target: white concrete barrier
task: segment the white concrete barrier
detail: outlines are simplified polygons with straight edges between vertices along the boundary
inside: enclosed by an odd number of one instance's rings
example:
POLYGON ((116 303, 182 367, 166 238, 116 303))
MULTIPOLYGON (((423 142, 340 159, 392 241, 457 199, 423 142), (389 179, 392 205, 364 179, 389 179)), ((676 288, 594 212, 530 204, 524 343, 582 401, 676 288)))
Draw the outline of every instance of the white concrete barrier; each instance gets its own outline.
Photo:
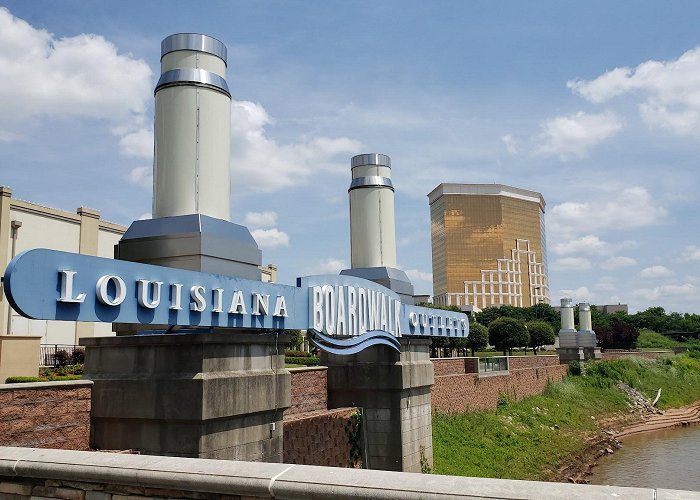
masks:
POLYGON ((0 498, 27 499, 32 497, 75 498, 114 500, 126 496, 130 499, 167 497, 172 498, 215 498, 235 496, 284 499, 398 499, 404 500, 457 499, 569 499, 700 500, 700 492, 491 479, 282 464, 132 455, 110 453, 0 447, 0 498))

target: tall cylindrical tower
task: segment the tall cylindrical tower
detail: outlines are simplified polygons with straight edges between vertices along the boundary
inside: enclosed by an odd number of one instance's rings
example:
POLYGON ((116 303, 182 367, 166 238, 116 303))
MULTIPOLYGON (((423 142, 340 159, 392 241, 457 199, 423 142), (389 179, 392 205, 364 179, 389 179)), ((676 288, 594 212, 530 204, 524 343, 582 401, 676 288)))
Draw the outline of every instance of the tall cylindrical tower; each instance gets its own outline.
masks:
POLYGON ((571 298, 561 298, 561 326, 560 333, 576 333, 574 322, 574 315, 573 302, 571 298))
POLYGON ((389 156, 381 154, 362 154, 353 157, 351 161, 352 179, 349 190, 351 242, 351 268, 396 267, 396 244, 394 210, 394 190, 391 180, 391 162, 389 156))
POLYGON ((579 304, 579 333, 593 333, 592 324, 591 311, 590 304, 584 302, 579 304))
POLYGON ((230 221, 229 197, 230 193, 230 114, 231 98, 226 81, 226 47, 220 40, 201 34, 182 33, 169 36, 161 42, 161 75, 155 90, 155 139, 153 213, 154 218, 194 214, 200 214, 230 221))

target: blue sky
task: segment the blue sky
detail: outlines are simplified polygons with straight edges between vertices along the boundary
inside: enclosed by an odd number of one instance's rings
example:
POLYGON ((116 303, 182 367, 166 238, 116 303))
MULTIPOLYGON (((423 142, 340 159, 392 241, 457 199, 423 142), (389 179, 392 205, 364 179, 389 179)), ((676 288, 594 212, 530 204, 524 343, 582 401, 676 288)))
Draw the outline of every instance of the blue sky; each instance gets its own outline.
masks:
POLYGON ((502 183, 539 191, 547 202, 548 263, 553 304, 563 295, 598 303, 628 303, 633 311, 659 304, 672 311, 700 313, 700 242, 697 234, 700 137, 700 5, 696 2, 472 2, 450 1, 167 2, 35 1, 0 2, 0 184, 11 186, 16 197, 68 210, 84 205, 99 209, 105 219, 125 224, 150 212, 152 146, 153 88, 158 76, 160 40, 175 32, 203 32, 221 39, 229 48, 228 84, 232 92, 232 211, 234 221, 248 225, 263 249, 263 261, 279 265, 281 283, 309 273, 334 273, 349 265, 348 185, 350 156, 371 151, 391 155, 396 196, 398 262, 414 281, 417 292, 432 292, 428 194, 439 182, 502 183))

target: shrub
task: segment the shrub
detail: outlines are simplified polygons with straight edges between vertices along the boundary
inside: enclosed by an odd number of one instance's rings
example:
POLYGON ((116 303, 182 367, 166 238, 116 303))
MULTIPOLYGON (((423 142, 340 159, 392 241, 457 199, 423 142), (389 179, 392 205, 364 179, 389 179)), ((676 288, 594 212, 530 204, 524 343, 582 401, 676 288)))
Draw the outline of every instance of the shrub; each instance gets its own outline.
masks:
POLYGON ((578 376, 582 375, 582 365, 579 360, 574 360, 568 363, 568 374, 571 376, 578 376))
POLYGON ((54 362, 55 366, 64 366, 68 364, 70 360, 71 356, 67 350, 59 349, 55 353, 54 358, 54 362))
POLYGON ((315 356, 298 357, 288 356, 285 359, 285 363, 290 364, 294 364, 310 366, 317 366, 319 363, 319 358, 315 356))
POLYGON ((313 355, 309 352, 297 350, 288 350, 286 351, 285 352, 285 356, 290 357, 309 357, 313 355))
POLYGON ((508 407, 511 403, 511 401, 509 395, 503 392, 499 392, 497 407, 499 409, 504 409, 508 407))
POLYGON ((76 348, 77 349, 74 349, 70 357, 70 364, 75 365, 81 365, 84 363, 85 359, 85 350, 76 348))
POLYGON ((14 383, 22 383, 41 382, 46 380, 39 377, 25 376, 12 376, 5 379, 5 383, 9 384, 14 383))

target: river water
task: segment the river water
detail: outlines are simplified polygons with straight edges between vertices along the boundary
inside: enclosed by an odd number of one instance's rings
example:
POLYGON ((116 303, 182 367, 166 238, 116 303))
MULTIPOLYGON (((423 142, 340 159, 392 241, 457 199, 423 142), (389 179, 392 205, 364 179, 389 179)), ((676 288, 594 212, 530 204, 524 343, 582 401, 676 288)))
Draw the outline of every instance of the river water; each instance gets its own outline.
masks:
POLYGON ((646 433, 626 438, 623 442, 623 447, 612 455, 600 458, 598 466, 593 469, 593 474, 589 477, 591 484, 664 488, 686 490, 700 491, 700 424, 689 427, 679 427, 646 433))

